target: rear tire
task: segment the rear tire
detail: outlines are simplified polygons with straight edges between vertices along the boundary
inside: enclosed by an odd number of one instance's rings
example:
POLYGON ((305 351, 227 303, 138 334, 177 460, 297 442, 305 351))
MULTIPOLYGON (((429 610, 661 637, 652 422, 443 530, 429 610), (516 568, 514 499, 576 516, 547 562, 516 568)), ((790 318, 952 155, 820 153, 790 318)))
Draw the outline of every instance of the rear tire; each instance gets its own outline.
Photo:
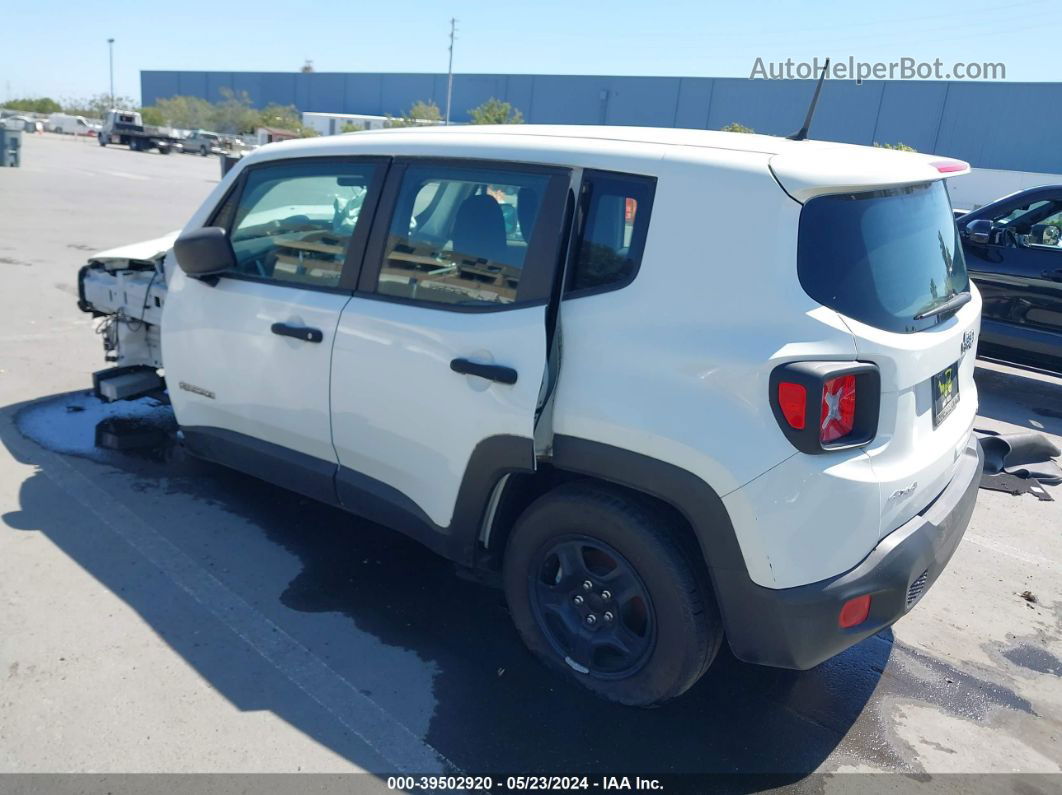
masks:
POLYGON ((517 521, 505 552, 504 575, 506 596, 515 624, 526 645, 548 666, 607 699, 631 706, 653 706, 682 694, 698 680, 714 659, 724 634, 704 566, 690 555, 700 555, 695 542, 687 548, 672 517, 647 501, 590 481, 566 484, 536 500, 517 521))

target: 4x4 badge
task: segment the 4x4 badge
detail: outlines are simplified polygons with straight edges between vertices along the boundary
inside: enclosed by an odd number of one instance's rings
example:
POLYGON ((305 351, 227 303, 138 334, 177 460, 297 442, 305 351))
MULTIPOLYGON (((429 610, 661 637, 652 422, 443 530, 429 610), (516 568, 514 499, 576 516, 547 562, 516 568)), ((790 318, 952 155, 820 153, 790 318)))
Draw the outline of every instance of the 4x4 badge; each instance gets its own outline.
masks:
POLYGON ((966 331, 963 336, 961 344, 960 357, 973 347, 975 336, 973 329, 966 331))

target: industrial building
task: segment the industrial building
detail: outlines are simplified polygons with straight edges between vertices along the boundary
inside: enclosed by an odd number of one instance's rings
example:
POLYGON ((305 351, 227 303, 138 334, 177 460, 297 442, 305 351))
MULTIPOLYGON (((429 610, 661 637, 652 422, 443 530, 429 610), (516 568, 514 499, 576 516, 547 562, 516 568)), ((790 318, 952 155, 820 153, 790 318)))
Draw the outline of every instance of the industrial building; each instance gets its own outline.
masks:
MULTIPOLYGON (((1062 180, 1062 147, 1058 146, 1062 122, 1062 83, 1027 83, 955 81, 828 81, 825 86, 812 129, 813 138, 863 144, 906 144, 922 152, 933 152, 969 161, 979 172, 964 182, 971 187, 976 179, 988 182, 972 194, 956 201, 969 207, 1020 187, 1062 180)), ((787 134, 800 127, 813 91, 813 81, 728 78, 478 74, 459 74, 454 76, 452 118, 459 123, 468 120, 468 110, 495 96, 519 109, 527 123, 635 125, 718 129, 734 121, 768 134, 787 134)), ((419 99, 445 107, 448 80, 445 74, 143 71, 141 75, 142 104, 177 95, 191 95, 217 102, 223 88, 247 93, 257 108, 274 102, 307 111, 333 114, 400 115, 419 99)))

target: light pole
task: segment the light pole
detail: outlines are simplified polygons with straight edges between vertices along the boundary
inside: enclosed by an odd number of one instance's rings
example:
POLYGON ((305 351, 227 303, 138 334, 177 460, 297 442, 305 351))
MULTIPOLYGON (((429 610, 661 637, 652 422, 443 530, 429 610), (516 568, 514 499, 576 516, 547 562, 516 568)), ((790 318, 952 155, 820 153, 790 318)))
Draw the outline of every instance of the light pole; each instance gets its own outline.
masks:
POLYGON ((449 125, 450 121, 452 96, 453 78, 453 54, 455 34, 456 19, 451 17, 451 25, 449 51, 448 80, 445 119, 445 125, 449 125))
POLYGON ((109 46, 109 67, 110 105, 112 109, 115 101, 113 71, 113 46, 115 39, 113 38, 108 38, 107 42, 109 46))

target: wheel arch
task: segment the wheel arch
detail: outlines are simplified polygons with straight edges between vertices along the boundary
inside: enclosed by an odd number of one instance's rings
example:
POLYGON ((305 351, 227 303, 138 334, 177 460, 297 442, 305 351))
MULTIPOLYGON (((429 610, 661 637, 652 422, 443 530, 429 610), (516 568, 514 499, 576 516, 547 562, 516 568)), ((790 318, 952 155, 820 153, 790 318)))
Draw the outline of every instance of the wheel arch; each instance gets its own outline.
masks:
POLYGON ((666 462, 606 444, 571 436, 558 435, 554 439, 552 456, 532 472, 512 473, 494 486, 502 490, 493 500, 482 526, 480 540, 481 559, 476 563, 490 569, 499 570, 508 536, 521 512, 537 498, 561 484, 577 480, 586 480, 621 489, 641 499, 650 501, 674 518, 676 526, 683 529, 688 550, 705 567, 720 607, 724 611, 726 583, 735 577, 748 581, 748 574, 729 514, 716 491, 696 475, 666 462))

